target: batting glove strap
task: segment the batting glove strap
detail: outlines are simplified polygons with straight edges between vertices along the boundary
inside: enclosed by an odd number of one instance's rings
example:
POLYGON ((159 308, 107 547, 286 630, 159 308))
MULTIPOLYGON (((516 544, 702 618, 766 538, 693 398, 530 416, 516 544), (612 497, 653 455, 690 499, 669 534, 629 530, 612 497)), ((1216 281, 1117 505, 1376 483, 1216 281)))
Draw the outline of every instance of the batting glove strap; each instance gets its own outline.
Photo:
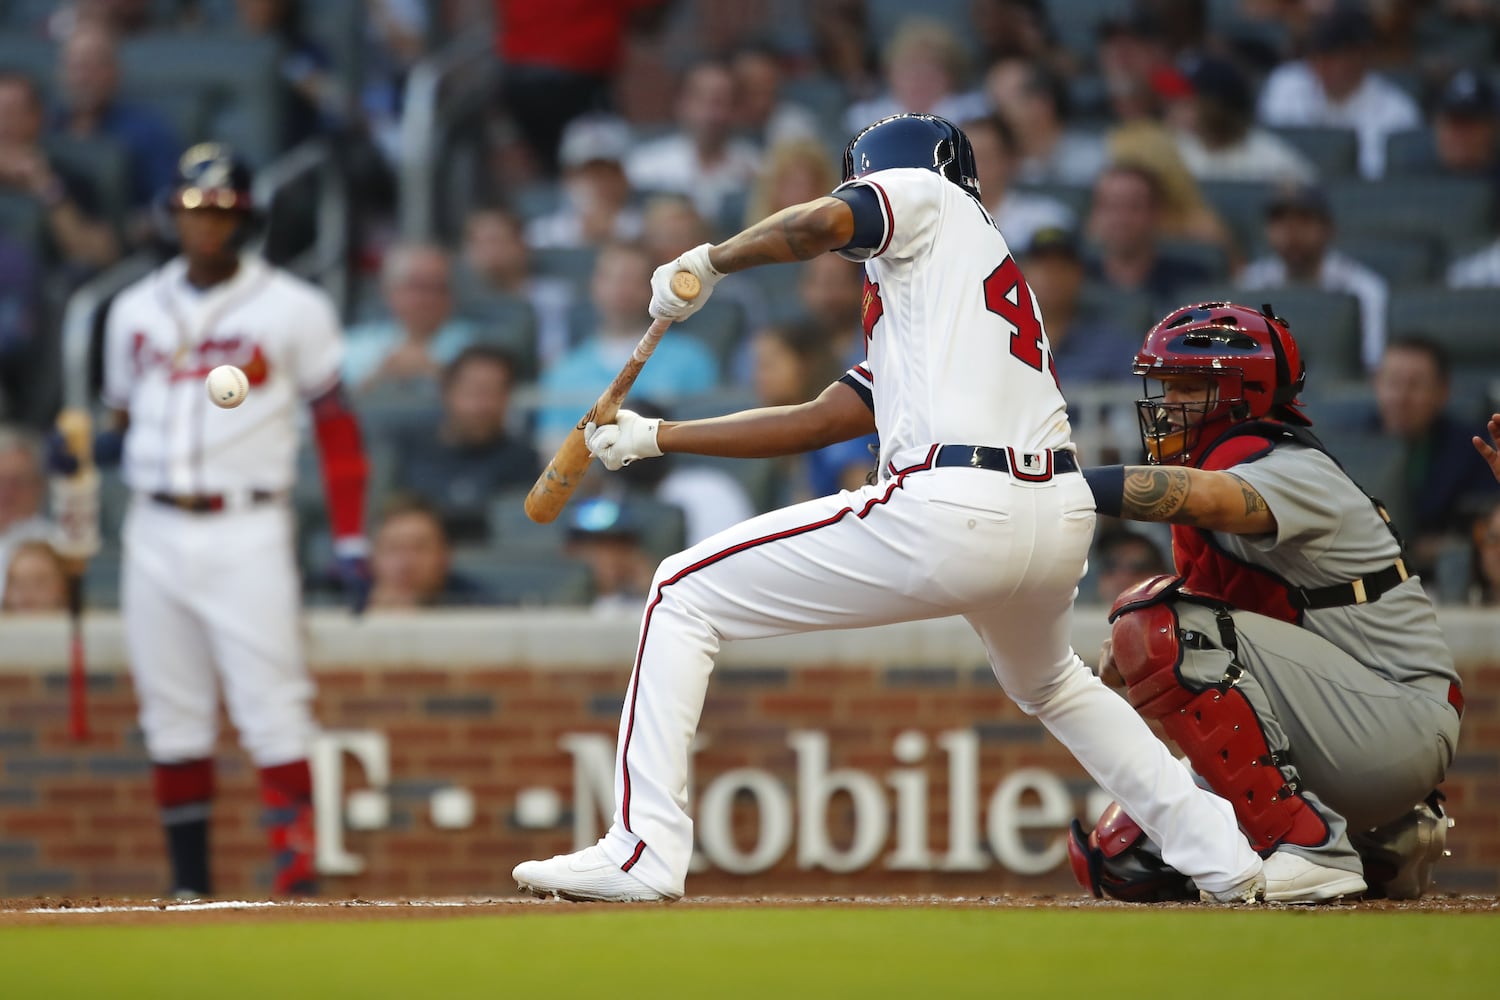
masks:
POLYGON ((697 312, 709 298, 713 288, 725 275, 715 269, 709 261, 710 244, 704 243, 684 253, 675 260, 657 268, 651 279, 652 295, 649 311, 653 318, 677 322, 697 312), (687 271, 697 277, 702 289, 694 300, 689 301, 676 294, 671 287, 671 280, 678 271, 687 271))
POLYGON ((585 427, 585 441, 591 453, 609 469, 615 471, 640 459, 658 457, 663 454, 656 440, 661 420, 656 418, 644 418, 630 410, 619 410, 615 423, 600 425, 590 422, 585 427))

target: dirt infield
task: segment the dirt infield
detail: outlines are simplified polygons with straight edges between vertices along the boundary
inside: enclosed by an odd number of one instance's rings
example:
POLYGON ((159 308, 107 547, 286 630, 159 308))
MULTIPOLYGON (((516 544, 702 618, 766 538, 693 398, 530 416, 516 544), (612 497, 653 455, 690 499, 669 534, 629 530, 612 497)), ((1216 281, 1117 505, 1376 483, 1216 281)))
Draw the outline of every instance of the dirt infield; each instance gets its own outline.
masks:
MULTIPOLYGON (((273 901, 264 900, 179 902, 161 900, 48 897, 0 899, 0 927, 90 924, 266 923, 299 921, 344 922, 427 917, 524 916, 622 908, 619 904, 579 904, 517 896, 503 898, 273 901)), ((674 910, 850 908, 1049 910, 1134 909, 1140 905, 1073 897, 1043 896, 711 896, 691 897, 670 905, 674 910)), ((1269 905, 1266 909, 1315 913, 1338 912, 1408 912, 1500 914, 1500 898, 1488 896, 1437 895, 1417 901, 1364 901, 1317 907, 1269 905)), ((1198 909, 1200 903, 1149 904, 1154 911, 1198 909)), ((631 904, 628 908, 654 908, 663 904, 631 904)))

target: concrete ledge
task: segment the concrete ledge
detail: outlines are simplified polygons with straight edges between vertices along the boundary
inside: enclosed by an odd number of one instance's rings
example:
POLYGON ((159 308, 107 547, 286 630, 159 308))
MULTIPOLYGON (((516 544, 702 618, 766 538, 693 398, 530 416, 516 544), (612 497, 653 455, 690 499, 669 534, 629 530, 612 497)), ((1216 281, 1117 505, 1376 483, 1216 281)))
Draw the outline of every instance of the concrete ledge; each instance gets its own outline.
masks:
MULTIPOLYGON (((569 669, 629 668, 640 618, 634 611, 604 615, 569 609, 506 609, 377 614, 357 620, 338 610, 316 610, 303 617, 308 656, 314 669, 359 665, 375 671, 437 665, 452 669, 505 666, 569 669)), ((725 668, 754 667, 793 661, 860 667, 873 666, 984 665, 983 649, 963 619, 953 618, 854 630, 836 630, 726 644, 718 662, 725 668)), ((64 618, 0 618, 0 673, 51 672, 68 666, 68 629, 64 618)), ((1477 609, 1442 609, 1439 617, 1457 661, 1463 666, 1493 663, 1500 658, 1500 612, 1477 609)), ((126 664, 121 623, 116 613, 90 613, 86 618, 85 641, 90 672, 124 672, 126 664)), ((1073 644, 1086 660, 1092 661, 1108 631, 1103 607, 1079 607, 1075 617, 1073 644)))

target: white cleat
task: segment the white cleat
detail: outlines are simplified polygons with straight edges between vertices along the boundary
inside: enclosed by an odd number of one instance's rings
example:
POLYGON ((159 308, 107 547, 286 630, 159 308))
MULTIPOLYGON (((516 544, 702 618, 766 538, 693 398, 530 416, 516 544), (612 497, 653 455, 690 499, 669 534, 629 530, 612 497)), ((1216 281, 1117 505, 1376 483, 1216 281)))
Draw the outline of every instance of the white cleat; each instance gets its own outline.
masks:
POLYGON ((541 898, 557 898, 577 902, 671 902, 680 897, 658 892, 612 862, 597 844, 572 854, 560 855, 544 861, 527 861, 516 866, 512 872, 519 889, 541 898))
POLYGON ((1362 895, 1368 886, 1360 874, 1319 865, 1300 856, 1284 851, 1277 851, 1264 861, 1263 869, 1266 881, 1266 901, 1275 903, 1319 903, 1336 901, 1345 897, 1362 895))
POLYGON ((1200 888, 1200 901, 1207 903, 1230 904, 1246 904, 1253 905, 1262 902, 1266 898, 1267 880, 1262 871, 1257 871, 1254 875, 1233 887, 1215 892, 1200 888))

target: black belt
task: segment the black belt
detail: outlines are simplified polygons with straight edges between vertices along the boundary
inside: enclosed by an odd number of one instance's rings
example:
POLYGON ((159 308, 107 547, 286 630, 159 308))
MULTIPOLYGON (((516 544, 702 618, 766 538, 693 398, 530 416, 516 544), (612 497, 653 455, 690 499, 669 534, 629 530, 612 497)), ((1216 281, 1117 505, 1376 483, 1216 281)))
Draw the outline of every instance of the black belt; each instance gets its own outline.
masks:
POLYGON ((1379 599, 1382 595, 1408 579, 1409 575, 1402 559, 1398 558, 1391 566, 1370 575, 1351 582, 1310 589, 1294 587, 1289 588, 1289 601, 1296 610, 1317 610, 1369 603, 1379 599))
POLYGON ((1046 450, 1035 452, 1016 452, 1012 449, 982 446, 944 445, 939 448, 933 463, 935 467, 969 467, 1010 473, 1017 478, 1028 481, 1046 481, 1054 474, 1078 472, 1079 468, 1077 457, 1072 451, 1046 450), (1011 461, 1010 455, 1015 455, 1015 462, 1011 461))
MULTIPOLYGON (((192 513, 220 512, 228 508, 228 500, 225 494, 174 494, 163 492, 149 493, 149 499, 156 503, 192 513)), ((279 492, 266 490, 252 490, 249 494, 250 506, 257 506, 274 502, 282 496, 279 492)))

